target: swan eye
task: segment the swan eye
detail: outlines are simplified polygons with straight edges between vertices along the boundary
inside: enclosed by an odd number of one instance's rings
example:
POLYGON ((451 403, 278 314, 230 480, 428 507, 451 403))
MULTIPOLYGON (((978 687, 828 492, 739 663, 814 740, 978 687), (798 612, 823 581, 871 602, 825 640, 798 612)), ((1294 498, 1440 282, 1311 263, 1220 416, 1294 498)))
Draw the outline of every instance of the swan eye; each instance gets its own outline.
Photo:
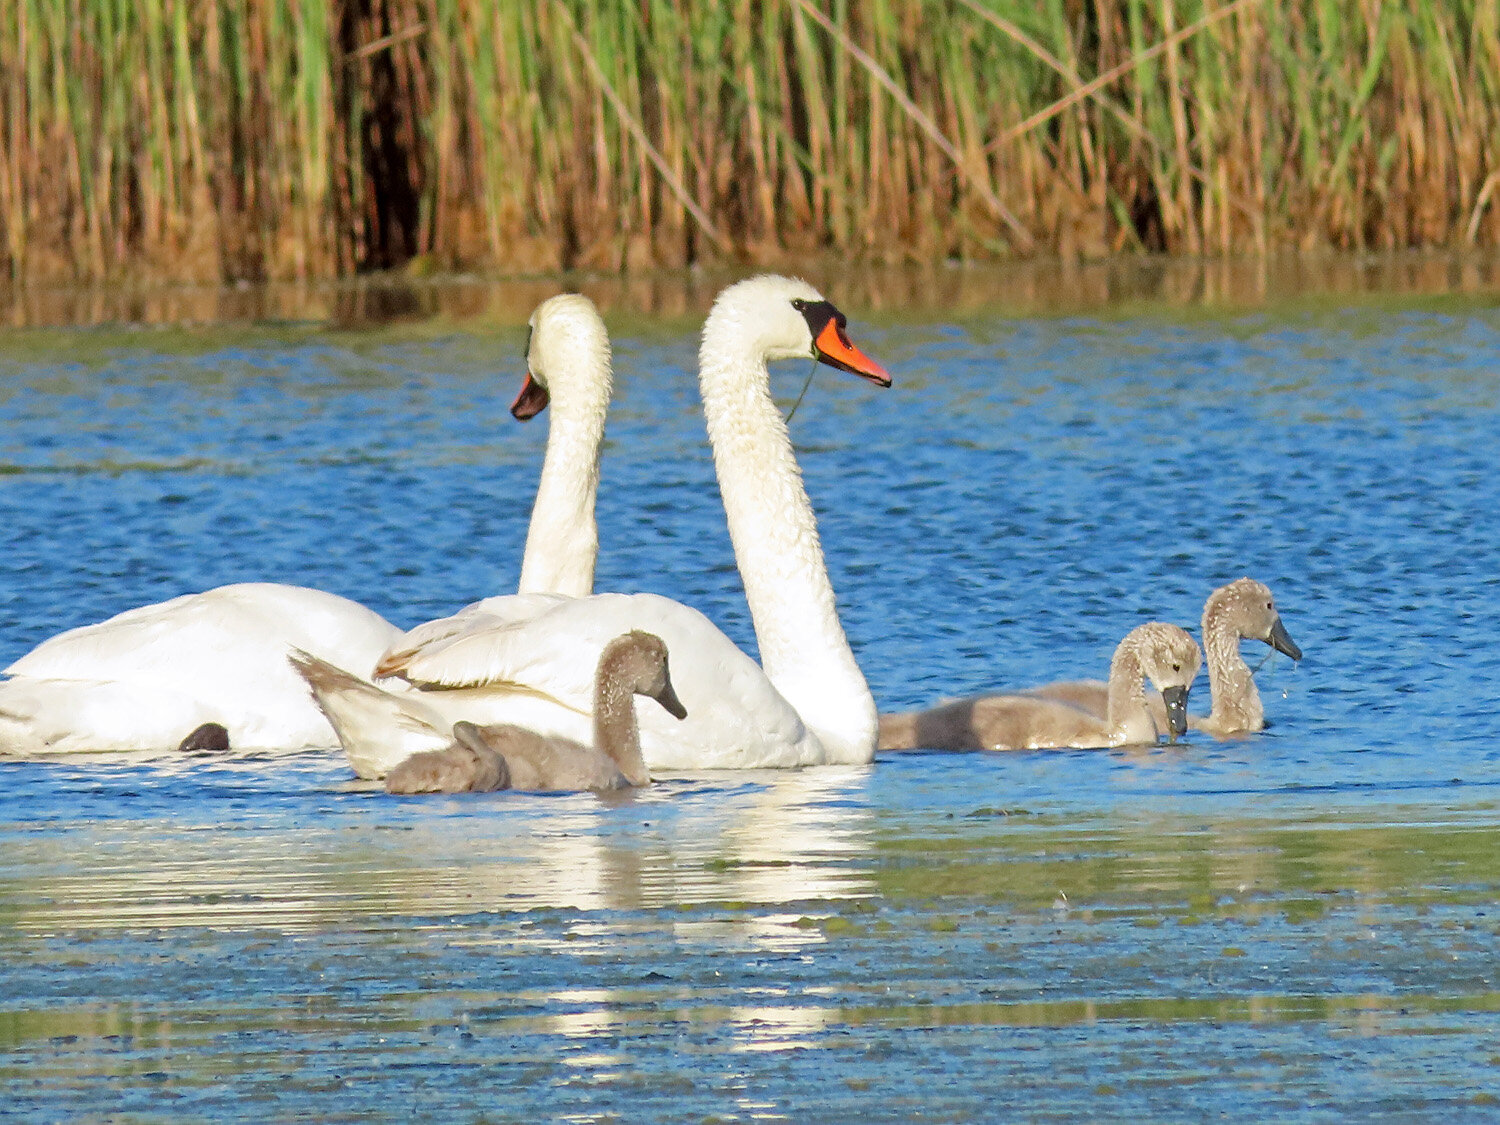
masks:
POLYGON ((793 308, 800 312, 805 311, 808 306, 809 302, 804 299, 792 299, 790 302, 793 308))
POLYGON ((1180 664, 1175 662, 1172 665, 1172 670, 1175 672, 1180 671, 1180 664))
POLYGON ((1268 601, 1266 604, 1266 608, 1269 610, 1274 610, 1274 606, 1273 602, 1268 601))

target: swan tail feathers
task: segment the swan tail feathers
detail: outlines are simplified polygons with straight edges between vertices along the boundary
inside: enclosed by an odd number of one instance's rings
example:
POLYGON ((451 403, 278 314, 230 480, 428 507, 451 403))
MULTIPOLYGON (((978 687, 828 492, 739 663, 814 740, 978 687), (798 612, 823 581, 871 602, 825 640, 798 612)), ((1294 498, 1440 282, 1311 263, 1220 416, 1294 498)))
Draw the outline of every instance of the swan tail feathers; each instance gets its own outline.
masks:
POLYGON ((307 684, 313 697, 321 706, 326 698, 336 691, 347 690, 358 690, 365 687, 374 688, 374 686, 324 660, 301 649, 293 648, 289 656, 290 662, 307 684))
POLYGON ((442 722, 412 691, 390 691, 297 648, 288 657, 307 685, 313 697, 334 730, 357 776, 374 780, 385 776, 395 765, 418 752, 445 747, 449 740, 442 722))
POLYGON ((5 691, 16 681, 10 681, 0 685, 0 757, 23 756, 45 748, 35 728, 32 709, 9 697, 16 693, 5 691))
POLYGON ((136 749, 168 749, 178 741, 145 744, 128 732, 113 738, 107 726, 101 727, 101 717, 128 712, 112 709, 128 707, 132 701, 128 693, 115 690, 113 685, 16 677, 0 682, 0 757, 48 756, 61 753, 136 749))

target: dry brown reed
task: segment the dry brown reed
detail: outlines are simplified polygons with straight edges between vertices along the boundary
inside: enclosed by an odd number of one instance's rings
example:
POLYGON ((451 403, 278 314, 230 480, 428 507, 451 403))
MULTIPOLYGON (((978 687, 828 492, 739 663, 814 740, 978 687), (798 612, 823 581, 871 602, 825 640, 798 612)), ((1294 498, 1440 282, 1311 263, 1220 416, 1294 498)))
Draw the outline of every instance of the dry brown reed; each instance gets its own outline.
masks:
POLYGON ((820 257, 879 262, 1055 255, 1082 260, 1128 251, 1224 255, 1282 250, 1494 246, 1500 243, 1500 4, 1455 0, 893 0, 333 0, 16 0, 0 7, 0 268, 13 279, 168 277, 203 281, 332 276, 385 268, 522 272, 578 267, 612 270, 706 262, 782 263, 820 257))

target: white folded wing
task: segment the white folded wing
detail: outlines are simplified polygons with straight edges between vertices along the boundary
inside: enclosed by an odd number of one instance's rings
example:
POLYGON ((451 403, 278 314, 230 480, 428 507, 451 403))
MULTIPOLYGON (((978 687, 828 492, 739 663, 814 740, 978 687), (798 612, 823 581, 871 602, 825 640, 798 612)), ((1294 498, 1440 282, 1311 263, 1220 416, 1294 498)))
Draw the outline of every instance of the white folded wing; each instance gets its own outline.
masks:
MULTIPOLYGON (((545 595, 520 595, 487 599, 453 617, 419 626, 396 643, 379 667, 410 682, 415 692, 388 692, 378 701, 364 693, 370 706, 388 710, 410 695, 413 717, 437 714, 479 722, 512 722, 591 744, 596 664, 606 643, 634 629, 655 633, 667 643, 673 683, 688 715, 679 721, 650 701, 636 700, 643 756, 652 770, 781 767, 820 763, 822 747, 757 664, 697 610, 654 594, 602 594, 574 600, 545 595)), ((385 754, 366 753, 363 774, 375 777, 418 747, 409 741, 385 754)), ((335 723, 346 736, 348 720, 335 716, 335 723)), ((352 700, 346 697, 332 707, 347 710, 352 700)), ((346 748, 363 740, 344 737, 346 748)))

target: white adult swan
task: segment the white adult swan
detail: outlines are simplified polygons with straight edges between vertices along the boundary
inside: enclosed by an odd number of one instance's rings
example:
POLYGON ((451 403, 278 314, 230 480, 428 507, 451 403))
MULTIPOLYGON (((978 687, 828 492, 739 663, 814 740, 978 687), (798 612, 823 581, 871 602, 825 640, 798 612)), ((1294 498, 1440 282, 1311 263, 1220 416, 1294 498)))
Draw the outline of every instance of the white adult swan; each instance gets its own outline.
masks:
MULTIPOLYGON (((5 669, 9 679, 0 683, 0 756, 96 751, 163 751, 195 745, 257 749, 295 749, 332 746, 336 736, 286 659, 291 648, 303 649, 343 667, 369 671, 402 631, 356 602, 317 590, 268 582, 230 585, 126 611, 103 622, 70 630, 46 641, 5 669)), ((588 299, 568 294, 545 301, 532 316, 528 379, 511 412, 524 421, 554 400, 547 451, 522 570, 522 589, 578 595, 591 591, 597 546, 594 512, 601 438, 611 383, 609 344, 602 321, 588 299)))
POLYGON ((1107 711, 1103 717, 1055 699, 1029 694, 995 694, 955 700, 921 711, 880 717, 880 749, 999 750, 1058 748, 1098 748, 1154 743, 1161 732, 1174 738, 1186 730, 1186 700, 1203 658, 1195 641, 1180 626, 1150 621, 1131 630, 1117 647, 1112 658, 1107 689, 1107 711), (1164 702, 1164 725, 1160 728, 1153 719, 1144 685, 1148 680, 1164 702))
POLYGON ((523 422, 551 404, 548 441, 526 542, 518 591, 580 597, 592 594, 598 549, 595 509, 604 426, 612 390, 611 347, 604 323, 592 301, 580 294, 561 294, 544 301, 532 314, 527 351, 528 376, 511 410, 523 422))
POLYGON ((656 594, 604 594, 582 599, 519 597, 486 599, 457 616, 414 629, 379 662, 376 672, 408 680, 406 691, 386 691, 366 683, 331 687, 320 681, 315 661, 305 673, 361 777, 380 778, 410 755, 448 746, 454 722, 507 723, 584 742, 589 738, 594 669, 604 645, 622 633, 640 629, 661 636, 673 656, 673 681, 688 717, 679 723, 656 707, 638 707, 643 755, 651 770, 776 767, 870 761, 875 748, 876 708, 840 625, 811 506, 801 480, 784 422, 769 393, 768 360, 809 356, 887 387, 890 377, 848 341, 844 316, 806 282, 763 275, 732 285, 719 295, 706 321, 700 349, 700 388, 726 516, 762 659, 760 667, 698 611, 656 594))

